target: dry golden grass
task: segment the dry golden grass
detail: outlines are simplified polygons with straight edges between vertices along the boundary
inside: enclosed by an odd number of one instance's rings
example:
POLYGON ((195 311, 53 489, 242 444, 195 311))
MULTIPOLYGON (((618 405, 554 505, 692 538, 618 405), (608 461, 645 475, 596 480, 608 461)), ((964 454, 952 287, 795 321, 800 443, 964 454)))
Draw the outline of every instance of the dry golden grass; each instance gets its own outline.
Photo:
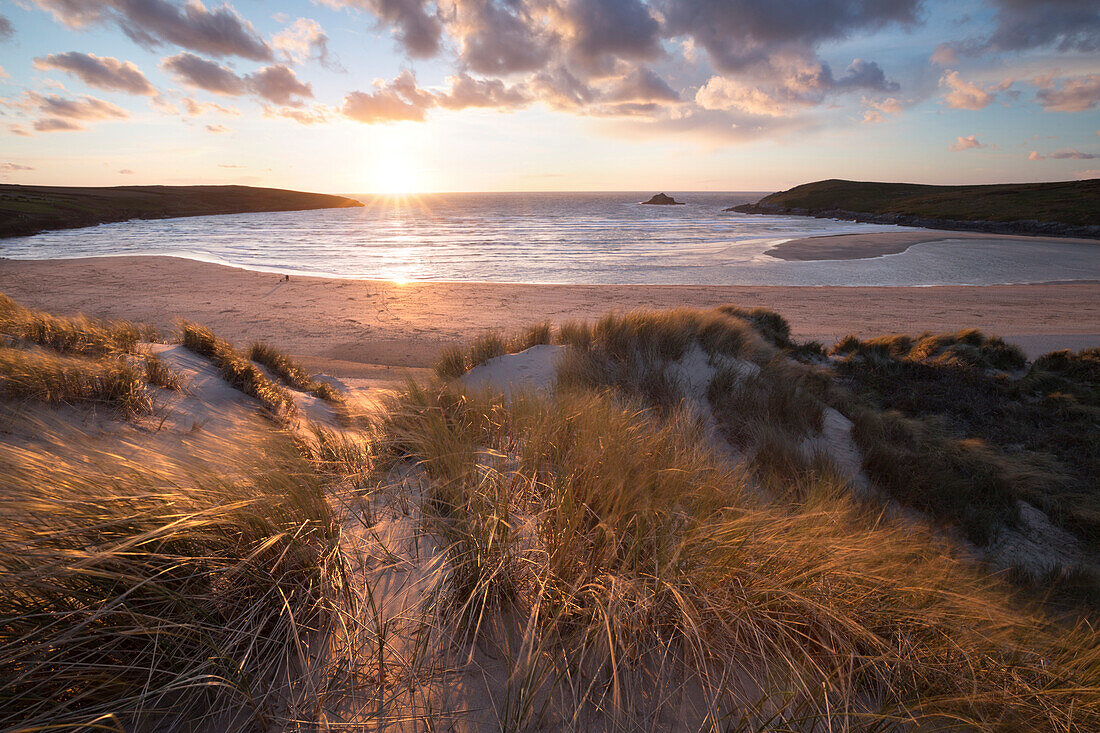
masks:
MULTIPOLYGON (((1051 619, 919 522, 892 520, 852 488, 823 454, 807 453, 804 441, 824 428, 826 401, 857 413, 855 432, 870 446, 866 464, 897 475, 897 494, 940 491, 919 481, 942 474, 949 489, 985 512, 997 512, 1001 496, 981 492, 991 462, 982 445, 945 451, 937 436, 845 395, 827 373, 786 360, 799 349, 771 312, 728 310, 613 314, 594 324, 538 325, 511 339, 492 333, 441 361, 440 376, 455 376, 497 355, 552 341, 570 345, 553 395, 473 395, 448 384, 412 385, 363 431, 301 430, 246 444, 247 466, 216 451, 196 458, 195 470, 166 474, 102 450, 70 462, 54 456, 45 444, 0 451, 0 727, 234 728, 303 729, 328 726, 607 730, 885 730, 1092 731, 1100 729, 1100 636, 1086 623, 1051 619), (739 465, 715 443, 713 431, 687 404, 669 365, 699 348, 715 371, 705 398, 720 429, 747 452, 739 465), (351 559, 350 533, 378 551, 351 559), (407 577, 430 581, 395 592, 407 577)), ((293 407, 289 393, 208 329, 184 323, 183 345, 213 361, 227 380, 284 418, 293 407)), ((130 365, 116 356, 87 359, 41 351, 2 349, 24 359, 130 365)), ((290 384, 305 374, 266 349, 261 360, 290 384)), ((967 336, 929 350, 931 360, 962 360, 967 336)), ((170 384, 171 376, 135 359, 134 380, 170 384)), ((1087 358, 1051 358, 1050 374, 1090 369, 1087 358)), ((994 345, 981 359, 1009 359, 994 345)))
POLYGON ((558 713, 578 727, 642 728, 685 727, 824 729, 959 725, 984 730, 1090 730, 1100 723, 1100 656, 1096 635, 1088 626, 1062 627, 1019 605, 1004 587, 953 557, 948 547, 916 528, 893 525, 854 503, 842 481, 819 467, 786 475, 792 500, 765 504, 745 488, 748 478, 713 452, 693 419, 676 410, 663 419, 636 402, 588 390, 561 390, 554 400, 516 396, 506 404, 449 390, 411 389, 389 416, 383 431, 395 459, 410 461, 426 473, 430 524, 448 547, 447 607, 458 636, 491 645, 478 629, 498 628, 494 619, 510 619, 529 644, 513 665, 525 675, 527 725, 537 725, 546 705, 565 705, 558 713))
POLYGON ((66 318, 25 308, 0 292, 0 335, 13 343, 35 344, 64 353, 94 356, 116 353, 128 353, 133 351, 140 340, 152 341, 156 339, 156 332, 153 328, 126 322, 109 322, 90 319, 82 315, 66 318))
POLYGON ((229 343, 219 338, 208 329, 197 324, 183 323, 181 327, 183 345, 192 351, 211 360, 218 368, 223 378, 237 389, 255 398, 278 419, 285 419, 296 412, 293 399, 286 389, 268 379, 260 368, 237 352, 229 343))
POLYGON ((342 398, 338 390, 329 384, 314 380, 309 373, 285 354, 272 347, 262 343, 254 343, 250 348, 247 356, 251 360, 265 366, 288 386, 292 388, 331 402, 341 402, 342 398))
MULTIPOLYGON (((318 656, 314 639, 335 622, 342 573, 335 531, 321 482, 284 439, 244 446, 240 437, 232 447, 252 454, 248 469, 230 462, 223 452, 195 457, 187 472, 160 474, 146 465, 89 446, 76 462, 61 461, 45 442, 0 451, 4 498, 0 505, 0 728, 21 730, 72 729, 292 729, 305 708, 290 706, 301 702, 318 656)), ((47 438, 81 446, 84 438, 75 430, 47 438)))
POLYGON ((118 408, 131 415, 147 412, 152 408, 152 400, 146 385, 145 371, 120 358, 100 357, 65 356, 40 349, 16 349, 0 346, 0 395, 9 400, 27 400, 57 405, 99 404, 118 408))
POLYGON ((850 359, 865 359, 874 362, 886 359, 944 365, 960 365, 1007 371, 1022 369, 1028 364, 1022 350, 996 337, 987 337, 975 328, 948 334, 934 334, 926 332, 915 338, 900 334, 879 337, 863 341, 850 335, 838 342, 832 349, 832 353, 850 359))
POLYGON ((147 353, 142 355, 143 362, 147 379, 150 384, 177 392, 182 390, 184 385, 182 377, 168 366, 164 361, 154 354, 147 353))

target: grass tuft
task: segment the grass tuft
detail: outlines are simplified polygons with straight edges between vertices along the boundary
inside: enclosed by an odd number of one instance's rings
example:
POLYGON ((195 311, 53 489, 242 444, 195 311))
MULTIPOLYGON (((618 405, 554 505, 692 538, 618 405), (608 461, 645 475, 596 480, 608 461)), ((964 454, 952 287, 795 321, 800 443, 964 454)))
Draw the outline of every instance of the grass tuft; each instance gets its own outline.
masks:
POLYGON ((0 335, 11 342, 37 345, 63 353, 93 356, 133 352, 141 340, 156 340, 156 332, 153 328, 126 322, 111 322, 90 319, 82 315, 69 318, 61 317, 23 307, 6 295, 0 294, 0 335))
POLYGON ((147 381, 152 385, 175 391, 181 391, 184 385, 183 377, 174 371, 155 354, 145 353, 142 358, 147 381))
POLYGON ((338 390, 329 384, 316 381, 299 365, 283 353, 272 347, 262 343, 253 343, 250 348, 247 356, 250 360, 265 366, 287 385, 299 391, 307 393, 330 402, 341 402, 342 398, 338 390))
POLYGON ((779 348, 789 348, 793 346, 790 336, 790 330, 789 323, 778 313, 769 309, 760 307, 748 309, 730 305, 721 307, 717 310, 727 315, 739 318, 747 322, 770 343, 779 348))
POLYGON ((42 350, 25 350, 0 347, 0 394, 9 399, 23 399, 58 405, 101 404, 115 407, 132 416, 152 410, 151 398, 146 387, 144 371, 119 358, 107 357, 93 358, 77 356, 65 356, 42 350))
POLYGON ((237 389, 255 398, 278 419, 285 419, 296 412, 292 398, 286 389, 268 379, 257 365, 242 356, 227 342, 219 338, 205 327, 186 322, 181 325, 183 346, 212 361, 219 370, 223 378, 237 389))
POLYGON ((62 465, 47 451, 25 451, 0 458, 6 497, 0 509, 0 728, 27 730, 66 728, 162 729, 207 722, 214 729, 283 728, 288 680, 298 680, 313 663, 302 647, 332 622, 339 575, 336 535, 321 484, 289 447, 263 446, 264 466, 242 480, 218 480, 203 468, 183 483, 157 475, 145 466, 117 458, 102 465, 62 465))

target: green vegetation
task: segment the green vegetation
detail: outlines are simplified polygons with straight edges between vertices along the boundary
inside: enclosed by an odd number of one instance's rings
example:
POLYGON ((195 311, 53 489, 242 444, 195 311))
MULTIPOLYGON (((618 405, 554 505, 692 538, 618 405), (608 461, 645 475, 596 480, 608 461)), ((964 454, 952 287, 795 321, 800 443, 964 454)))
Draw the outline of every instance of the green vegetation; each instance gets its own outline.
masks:
POLYGON ((257 212, 299 210, 363 206, 360 202, 340 196, 234 185, 214 186, 127 186, 95 188, 30 186, 0 183, 0 238, 33 234, 44 230, 92 226, 102 223, 128 220, 257 212))
POLYGON ((886 337, 864 341, 849 336, 834 347, 837 375, 872 413, 859 407, 847 410, 856 424, 855 434, 873 478, 901 499, 937 516, 961 518, 975 540, 987 537, 1005 519, 1014 516, 1017 498, 1031 503, 1100 550, 1100 433, 1100 351, 1060 352, 1037 359, 1029 368, 1019 349, 973 330, 956 334, 886 337), (884 446, 881 439, 892 435, 893 448, 884 446))
MULTIPOLYGON (((950 334, 893 335, 862 341, 850 335, 832 347, 833 361, 821 345, 795 343, 785 320, 773 311, 724 306, 712 311, 676 310, 608 315, 596 323, 565 323, 553 335, 555 342, 571 346, 558 368, 558 388, 611 389, 667 414, 686 398, 669 367, 697 345, 714 371, 705 396, 722 436, 764 472, 773 486, 776 465, 793 474, 826 474, 813 452, 799 442, 823 430, 823 407, 832 406, 853 422, 851 434, 861 454, 863 471, 884 494, 944 525, 956 527, 980 548, 995 543, 1004 530, 1018 527, 1020 500, 1041 509, 1056 524, 1094 550, 1100 547, 1100 501, 1094 489, 1100 478, 1100 350, 1044 356, 1029 367, 1019 348, 973 330, 950 334)), ((505 353, 509 339, 496 333, 477 340, 469 353, 451 350, 441 376, 456 376, 489 355, 505 353)), ((1100 577, 1088 570, 1077 595, 1089 605, 1100 605, 1100 577)))
POLYGON ((753 207, 763 214, 768 208, 776 211, 795 209, 824 212, 833 210, 873 214, 895 214, 937 219, 1004 222, 1026 220, 1081 226, 1100 226, 1100 179, 1067 182, 962 186, 944 186, 828 180, 806 184, 765 197, 753 207))

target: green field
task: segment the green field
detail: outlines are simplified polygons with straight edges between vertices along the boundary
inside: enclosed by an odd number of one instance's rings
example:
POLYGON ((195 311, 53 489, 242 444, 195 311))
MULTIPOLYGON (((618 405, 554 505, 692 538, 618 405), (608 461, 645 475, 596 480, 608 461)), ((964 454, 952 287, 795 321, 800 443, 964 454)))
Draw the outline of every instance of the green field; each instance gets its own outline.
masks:
POLYGON ((744 208, 756 213, 802 209, 814 212, 834 210, 873 214, 894 214, 951 220, 1005 222, 1027 220, 1076 226, 1100 226, 1100 179, 1064 182, 965 186, 947 186, 849 181, 833 179, 806 184, 767 196, 755 205, 744 208))
POLYGON ((46 230, 88 226, 131 219, 148 219, 256 212, 282 211, 363 206, 360 202, 345 197, 277 189, 230 185, 180 186, 65 187, 30 186, 0 184, 0 237, 23 236, 46 230))

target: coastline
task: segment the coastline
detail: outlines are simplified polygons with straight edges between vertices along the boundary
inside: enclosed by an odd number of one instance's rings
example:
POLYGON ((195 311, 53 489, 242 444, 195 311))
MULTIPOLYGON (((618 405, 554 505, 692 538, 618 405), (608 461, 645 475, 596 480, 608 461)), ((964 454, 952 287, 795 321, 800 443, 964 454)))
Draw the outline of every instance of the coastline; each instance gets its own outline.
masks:
POLYGON ((917 244, 958 240, 974 240, 991 242, 1012 241, 1023 241, 1054 244, 1082 244, 1100 247, 1098 240, 1078 238, 1001 234, 937 230, 909 232, 880 232, 861 234, 824 235, 792 239, 768 249, 765 254, 778 259, 790 261, 854 260, 901 253, 917 244))
POLYGON ((280 189, 232 185, 170 185, 95 187, 34 186, 0 183, 0 239, 33 235, 43 232, 82 228, 137 219, 149 220, 232 214, 314 210, 332 208, 363 207, 362 202, 342 196, 280 189))
POLYGON ((64 313, 83 312, 93 317, 144 321, 170 331, 180 318, 203 323, 236 343, 264 340, 301 359, 308 368, 340 376, 391 381, 431 366, 443 345, 466 342, 487 329, 510 331, 537 322, 597 318, 609 311, 641 308, 708 307, 731 303, 775 309, 790 321, 794 337, 832 343, 850 332, 865 337, 897 332, 948 331, 974 327, 1020 344, 1033 357, 1052 350, 1100 345, 1100 282, 1017 285, 900 287, 628 285, 548 285, 454 282, 415 283, 294 276, 287 282, 273 274, 165 256, 117 256, 66 260, 0 260, 0 291, 29 307, 64 313))

